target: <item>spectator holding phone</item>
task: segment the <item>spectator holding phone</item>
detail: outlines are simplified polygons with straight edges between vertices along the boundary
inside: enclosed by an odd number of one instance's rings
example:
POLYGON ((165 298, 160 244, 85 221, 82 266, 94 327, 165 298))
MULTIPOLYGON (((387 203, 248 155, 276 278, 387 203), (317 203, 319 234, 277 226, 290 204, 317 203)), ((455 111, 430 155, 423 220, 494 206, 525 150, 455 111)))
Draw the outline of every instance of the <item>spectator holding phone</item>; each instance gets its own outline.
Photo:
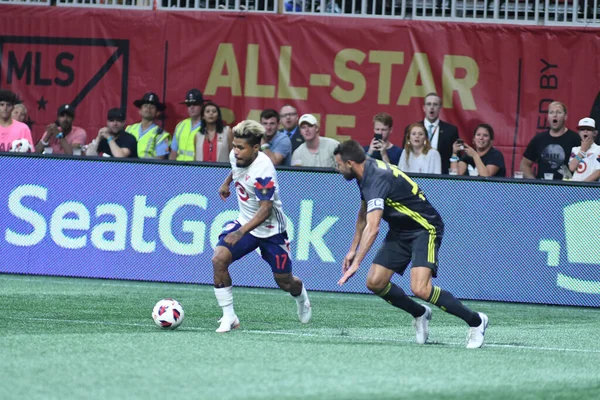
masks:
POLYGON ((391 143, 390 138, 393 129, 393 121, 392 116, 383 112, 375 115, 373 119, 374 127, 374 136, 369 146, 365 146, 364 148, 368 155, 375 159, 378 159, 390 164, 398 165, 402 152, 401 148, 391 143))
POLYGON ((473 148, 466 144, 462 139, 458 139, 453 146, 453 153, 451 159, 451 170, 457 170, 458 175, 483 176, 487 177, 492 176, 506 177, 506 172, 504 158, 501 152, 493 147, 494 131, 490 125, 486 124, 481 124, 476 127, 473 136, 473 148))
POLYGON ((581 139, 581 146, 573 146, 568 166, 570 171, 574 172, 572 179, 574 181, 579 181, 594 182, 600 180, 600 146, 595 143, 598 133, 594 119, 590 118, 584 118, 579 121, 578 128, 578 132, 581 139))
POLYGON ((72 125, 75 117, 74 107, 69 104, 64 104, 59 107, 57 113, 58 118, 55 122, 48 125, 41 139, 35 146, 36 153, 55 154, 62 154, 73 155, 75 150, 76 156, 81 154, 81 147, 87 142, 87 134, 85 130, 79 127, 72 125))
POLYGON ((404 148, 399 161, 398 166, 403 172, 437 174, 441 174, 441 157, 437 150, 432 148, 431 143, 425 129, 424 125, 420 123, 414 123, 408 127, 409 134, 406 138, 404 148))

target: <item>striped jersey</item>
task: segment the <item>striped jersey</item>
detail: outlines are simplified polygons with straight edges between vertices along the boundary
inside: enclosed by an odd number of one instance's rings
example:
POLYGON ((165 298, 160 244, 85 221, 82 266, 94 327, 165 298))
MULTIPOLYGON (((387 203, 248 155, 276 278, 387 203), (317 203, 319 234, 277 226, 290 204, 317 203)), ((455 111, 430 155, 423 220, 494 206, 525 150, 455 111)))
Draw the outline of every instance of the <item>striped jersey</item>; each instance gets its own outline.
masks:
POLYGON ((433 233, 442 234, 444 225, 440 215, 426 198, 416 183, 396 166, 368 157, 365 163, 362 179, 358 182, 362 200, 367 203, 367 213, 379 209, 383 210, 383 218, 389 225, 391 231, 398 232, 424 229, 433 233))
POLYGON ((250 221, 258 211, 260 201, 273 201, 273 206, 271 215, 259 226, 250 232, 253 236, 261 238, 266 238, 286 231, 287 227, 286 218, 282 209, 282 203, 279 196, 279 191, 277 177, 275 168, 271 160, 264 153, 259 152, 257 158, 248 167, 242 168, 236 166, 236 161, 233 150, 231 150, 229 157, 232 168, 232 175, 233 181, 237 195, 240 213, 237 220, 241 224, 243 225, 250 221))

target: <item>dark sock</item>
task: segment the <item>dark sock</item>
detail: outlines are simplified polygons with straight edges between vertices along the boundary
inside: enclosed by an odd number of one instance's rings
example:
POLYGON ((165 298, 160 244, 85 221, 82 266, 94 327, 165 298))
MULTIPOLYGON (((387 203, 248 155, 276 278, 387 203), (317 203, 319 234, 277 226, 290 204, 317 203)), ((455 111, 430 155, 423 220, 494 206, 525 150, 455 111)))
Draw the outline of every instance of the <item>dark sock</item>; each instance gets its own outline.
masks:
POLYGON ((381 297, 385 300, 390 304, 405 311, 409 313, 416 318, 422 316, 425 312, 425 307, 408 297, 402 289, 394 284, 390 282, 382 291, 376 294, 381 297))
POLYGON ((476 327, 480 325, 482 321, 477 312, 471 310, 465 306, 450 293, 434 285, 427 301, 435 305, 444 311, 460 318, 466 322, 471 327, 476 327))

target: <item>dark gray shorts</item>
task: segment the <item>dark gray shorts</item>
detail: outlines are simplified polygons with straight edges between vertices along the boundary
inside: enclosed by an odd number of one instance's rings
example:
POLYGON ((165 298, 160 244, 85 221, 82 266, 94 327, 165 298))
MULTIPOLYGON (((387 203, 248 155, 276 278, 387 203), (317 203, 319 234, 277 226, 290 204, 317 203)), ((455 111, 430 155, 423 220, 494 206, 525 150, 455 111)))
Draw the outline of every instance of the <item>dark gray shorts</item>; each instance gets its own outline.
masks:
POLYGON ((431 269, 433 273, 433 277, 437 277, 438 261, 438 254, 441 244, 444 231, 436 230, 429 231, 425 230, 418 230, 416 231, 406 231, 401 233, 390 231, 386 237, 384 243, 373 260, 373 263, 381 265, 402 275, 411 261, 413 266, 427 267, 431 269))

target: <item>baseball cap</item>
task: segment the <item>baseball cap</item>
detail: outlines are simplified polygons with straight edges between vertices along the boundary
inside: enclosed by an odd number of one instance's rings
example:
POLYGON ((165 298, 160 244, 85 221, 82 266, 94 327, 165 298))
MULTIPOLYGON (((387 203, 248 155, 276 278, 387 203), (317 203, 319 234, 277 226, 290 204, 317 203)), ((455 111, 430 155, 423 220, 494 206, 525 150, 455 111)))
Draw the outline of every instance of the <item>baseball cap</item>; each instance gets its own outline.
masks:
POLYGON ((125 121, 125 114, 121 109, 117 108, 113 108, 108 111, 107 120, 111 121, 112 120, 125 121))
POLYGON ((311 114, 305 114, 300 117, 298 125, 302 125, 302 123, 307 123, 312 126, 317 125, 318 122, 316 118, 311 114))
POLYGON ((578 128, 585 127, 590 127, 595 129, 596 128, 595 121, 594 119, 587 117, 582 119, 581 119, 578 124, 578 128))
POLYGON ((65 113, 66 113, 72 116, 72 118, 75 114, 74 111, 74 107, 69 104, 62 104, 58 109, 57 115, 59 116, 65 113))

